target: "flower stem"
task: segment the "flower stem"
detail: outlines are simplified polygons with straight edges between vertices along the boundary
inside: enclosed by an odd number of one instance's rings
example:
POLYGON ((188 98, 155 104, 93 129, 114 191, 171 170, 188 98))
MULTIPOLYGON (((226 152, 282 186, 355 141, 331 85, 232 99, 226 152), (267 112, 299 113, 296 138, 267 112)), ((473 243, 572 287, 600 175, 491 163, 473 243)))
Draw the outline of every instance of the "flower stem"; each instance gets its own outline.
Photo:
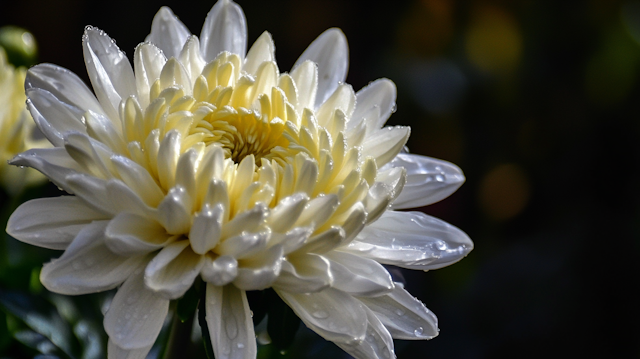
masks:
POLYGON ((163 358, 168 359, 184 358, 186 353, 189 351, 191 344, 191 334, 193 326, 194 317, 192 316, 184 322, 181 321, 178 315, 174 313, 169 340, 163 358))

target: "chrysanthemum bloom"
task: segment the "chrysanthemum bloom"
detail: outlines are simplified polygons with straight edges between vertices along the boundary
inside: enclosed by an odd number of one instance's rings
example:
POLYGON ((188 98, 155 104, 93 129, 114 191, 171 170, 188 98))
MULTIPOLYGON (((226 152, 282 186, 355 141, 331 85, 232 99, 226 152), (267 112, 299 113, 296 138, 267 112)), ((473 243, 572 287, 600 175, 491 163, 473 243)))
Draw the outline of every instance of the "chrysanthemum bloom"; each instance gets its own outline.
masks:
POLYGON ((61 257, 43 266, 40 279, 49 290, 67 295, 102 291, 120 286, 105 316, 104 326, 109 336, 109 357, 144 357, 158 335, 172 299, 180 298, 200 276, 206 284, 206 318, 216 358, 255 358, 257 346, 246 291, 272 288, 311 329, 358 358, 394 358, 392 338, 427 339, 437 335, 436 317, 392 279, 381 263, 422 270, 439 268, 459 260, 473 248, 469 237, 453 226, 419 212, 395 211, 429 204, 449 196, 465 179, 455 165, 426 157, 401 153, 410 132, 408 127, 382 127, 394 109, 396 88, 388 79, 378 80, 356 93, 344 83, 348 64, 347 40, 339 29, 329 29, 317 38, 301 56, 290 73, 281 73, 274 59, 274 43, 265 31, 246 54, 246 20, 239 6, 228 0, 220 0, 208 14, 199 39, 191 34, 168 8, 159 9, 146 42, 136 47, 133 65, 103 31, 87 26, 83 39, 84 57, 95 95, 72 73, 55 65, 43 64, 29 70, 26 81, 29 108, 35 121, 56 148, 30 150, 16 157, 11 163, 36 168, 73 196, 33 200, 21 206, 10 218, 8 232, 22 241, 44 247, 65 250, 61 257))
POLYGON ((22 191, 26 186, 33 185, 46 180, 46 178, 36 171, 28 169, 22 169, 8 165, 7 161, 27 149, 35 147, 44 147, 48 145, 48 141, 43 138, 37 139, 34 135, 36 128, 27 111, 25 105, 24 83, 26 70, 22 67, 17 69, 8 62, 4 51, 0 46, 0 183, 7 193, 15 195, 22 191))

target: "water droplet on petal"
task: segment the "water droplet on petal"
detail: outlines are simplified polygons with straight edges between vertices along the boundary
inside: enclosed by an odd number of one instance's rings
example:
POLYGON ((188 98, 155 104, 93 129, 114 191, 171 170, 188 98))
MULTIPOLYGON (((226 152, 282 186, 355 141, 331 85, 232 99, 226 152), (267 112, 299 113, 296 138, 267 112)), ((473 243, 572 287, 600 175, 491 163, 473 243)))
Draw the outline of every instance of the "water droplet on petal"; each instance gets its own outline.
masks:
POLYGON ((424 330, 423 327, 418 327, 418 328, 414 330, 414 335, 416 336, 420 336, 422 335, 424 330))
POLYGON ((312 316, 318 319, 324 319, 328 317, 330 315, 325 311, 319 310, 312 313, 312 316))

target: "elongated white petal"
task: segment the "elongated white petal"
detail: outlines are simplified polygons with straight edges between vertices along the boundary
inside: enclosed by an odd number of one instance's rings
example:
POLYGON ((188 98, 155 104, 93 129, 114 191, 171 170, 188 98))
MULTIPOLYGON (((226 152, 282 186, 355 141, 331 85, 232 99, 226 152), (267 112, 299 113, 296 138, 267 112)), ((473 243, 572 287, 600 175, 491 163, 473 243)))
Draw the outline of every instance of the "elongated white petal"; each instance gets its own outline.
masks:
POLYGON ((75 197, 69 196, 61 196, 63 197, 35 199, 22 204, 9 218, 7 226, 7 231, 11 236, 24 242, 46 248, 62 250, 66 248, 81 230, 94 220, 106 219, 104 215, 86 206, 75 197))
POLYGON ((340 110, 345 114, 346 118, 349 118, 353 112, 356 104, 356 96, 351 85, 345 84, 340 84, 335 90, 318 109, 316 115, 318 119, 318 123, 322 126, 329 127, 330 125, 328 122, 336 110, 340 110))
POLYGON ((368 308, 372 310, 389 331, 394 339, 430 339, 438 335, 437 318, 424 304, 410 294, 401 286, 397 285, 391 293, 382 296, 370 298, 359 298, 368 308))
POLYGON ((295 83, 298 90, 298 102, 296 106, 296 111, 301 114, 305 108, 314 109, 318 85, 318 68, 317 64, 310 60, 306 60, 296 65, 296 66, 291 73, 291 76, 295 83))
POLYGON ((62 67, 51 64, 39 64, 30 68, 27 72, 25 83, 25 90, 36 88, 49 92, 60 101, 73 108, 85 111, 90 110, 99 113, 103 113, 102 107, 93 93, 79 77, 72 72, 62 67))
POLYGON ((357 359, 395 359, 393 339, 389 332, 378 318, 375 313, 365 306, 365 310, 367 314, 367 327, 365 340, 352 344, 336 343, 338 346, 357 359))
POLYGON ((266 61, 275 61, 275 46, 271 36, 266 30, 255 42, 247 54, 243 68, 244 71, 251 75, 255 75, 260 65, 266 61))
POLYGON ((276 289, 278 294, 305 324, 308 327, 326 339, 338 343, 356 343, 366 338, 367 316, 363 304, 348 294, 333 288, 329 288, 317 293, 299 294, 276 289))
POLYGON ((144 43, 137 46, 134 53, 134 66, 137 90, 138 89, 140 105, 145 108, 150 104, 150 91, 152 84, 159 78, 162 69, 167 60, 161 49, 156 46, 156 45, 148 43, 144 43))
POLYGON ((174 14, 169 7, 163 6, 159 10, 154 17, 151 28, 151 32, 145 40, 154 44, 163 51, 167 58, 173 57, 177 57, 181 50, 190 33, 186 27, 174 14))
POLYGON ((305 293, 318 292, 325 289, 331 285, 333 281, 332 271, 330 269, 330 262, 322 256, 314 254, 299 254, 301 255, 290 256, 282 264, 282 270, 273 287, 292 292, 305 293))
POLYGON ((443 221, 420 212, 399 212, 391 211, 385 213, 380 219, 366 227, 350 245, 344 250, 373 259, 381 263, 391 264, 410 269, 430 270, 446 266, 458 261, 468 254, 473 248, 473 243, 463 231, 443 221))
POLYGON ((105 233, 106 237, 106 245, 115 253, 128 256, 138 254, 145 254, 162 248, 170 242, 172 238, 158 222, 141 215, 126 212, 122 212, 117 215, 110 221, 105 233))
POLYGON ((74 193, 67 185, 67 177, 71 175, 78 174, 81 169, 79 165, 71 158, 64 148, 59 148, 37 149, 33 149, 23 152, 8 162, 13 165, 30 167, 39 171, 49 178, 54 184, 72 194, 74 193))
POLYGON ((193 283, 204 263, 204 257, 195 253, 190 249, 188 241, 185 240, 172 243, 162 249, 153 259, 146 268, 144 277, 146 286, 167 299, 175 299, 181 297, 190 288, 193 283))
POLYGON ((108 359, 145 359, 151 348, 152 348, 153 344, 148 346, 137 349, 124 349, 120 347, 111 340, 109 340, 107 349, 108 353, 108 359))
POLYGON ((350 294, 360 296, 375 296, 384 294, 393 290, 394 285, 390 275, 386 269, 376 261, 347 253, 333 251, 323 255, 331 262, 331 273, 334 279, 333 287, 350 294))
POLYGON ((92 85, 98 99, 107 116, 113 119, 119 119, 118 108, 121 100, 133 96, 137 96, 137 92, 133 70, 129 61, 126 56, 115 44, 113 40, 102 31, 88 26, 83 37, 83 50, 85 62, 92 85))
POLYGON ((388 165, 392 167, 404 167, 407 172, 407 182, 397 199, 392 203, 392 207, 397 209, 414 208, 425 206, 439 201, 447 197, 457 190, 464 183, 465 178, 460 168, 449 162, 424 156, 403 153, 399 153, 388 165))
POLYGON ((193 222, 189 234, 189 239, 194 252, 200 254, 204 254, 215 247, 219 242, 224 213, 224 209, 222 205, 217 205, 212 207, 207 204, 205 204, 200 212, 195 214, 193 217, 193 222))
POLYGON ((139 266, 129 277, 119 289, 111 302, 109 309, 105 314, 104 327, 111 341, 119 347, 125 349, 140 349, 148 347, 154 343, 161 329, 168 312, 169 300, 162 298, 144 285, 144 271, 139 266))
POLYGON ((247 29, 246 20, 243 11, 237 4, 230 0, 219 0, 213 7, 207 15, 200 37, 202 45, 202 52, 207 62, 214 60, 219 53, 226 51, 239 55, 241 59, 244 59, 247 47, 247 29))
POLYGON ((49 263, 45 264, 41 272, 40 280, 47 289, 62 294, 74 295, 98 292, 113 288, 120 284, 131 274, 144 258, 140 256, 134 257, 125 257, 117 255, 109 250, 104 243, 104 232, 108 221, 96 221, 82 229, 60 258, 56 259, 49 263))
POLYGON ((173 187, 170 191, 159 205, 158 208, 158 218, 160 222, 169 234, 182 234, 189 233, 191 222, 191 217, 190 213, 191 209, 191 200, 183 187, 173 187))
POLYGON ((360 90, 356 95, 357 99, 355 111, 351 117, 352 121, 346 127, 351 128, 358 121, 364 117, 367 124, 367 132, 370 133, 382 127, 394 110, 396 98, 396 87, 394 83, 387 79, 378 79, 360 90), (366 116, 375 112, 379 116, 366 116), (370 110, 375 107, 378 111, 374 112, 370 110))
POLYGON ((403 126, 395 126, 393 127, 386 127, 375 132, 366 138, 362 146, 362 150, 365 155, 375 157, 378 167, 381 167, 396 157, 396 156, 402 149, 408 140, 410 133, 410 128, 403 126))
POLYGON ((318 108, 333 93, 340 83, 346 79, 348 68, 348 46, 345 36, 340 29, 335 28, 331 28, 322 33, 319 37, 312 42, 295 63, 294 69, 307 60, 315 62, 318 66, 318 88, 314 108, 318 108))
POLYGON ((38 127, 49 141, 56 147, 61 147, 64 143, 63 137, 66 132, 73 131, 82 132, 86 133, 86 129, 81 119, 83 114, 79 109, 71 107, 62 102, 49 92, 38 88, 27 89, 27 97, 28 95, 27 107, 38 127))
POLYGON ((206 319, 216 359, 255 359, 257 351, 254 328, 245 291, 239 289, 232 285, 220 287, 207 283, 206 302, 206 319))

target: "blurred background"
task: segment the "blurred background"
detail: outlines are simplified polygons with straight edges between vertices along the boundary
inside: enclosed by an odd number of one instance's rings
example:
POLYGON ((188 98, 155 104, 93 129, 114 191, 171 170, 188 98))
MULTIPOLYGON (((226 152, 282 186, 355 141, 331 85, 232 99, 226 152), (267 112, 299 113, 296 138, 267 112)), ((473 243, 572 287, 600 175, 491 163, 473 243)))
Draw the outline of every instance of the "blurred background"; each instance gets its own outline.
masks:
MULTIPOLYGON (((453 266, 429 272, 402 271, 408 290, 422 300, 439 318, 440 336, 430 341, 396 341, 398 358, 498 358, 577 357, 640 358, 640 295, 638 291, 640 243, 640 1, 604 0, 565 1, 545 0, 421 0, 391 1, 293 0, 281 1, 237 0, 247 16, 250 45, 266 29, 273 35, 280 71, 289 70, 306 46, 328 27, 340 27, 346 35, 350 46, 350 67, 347 81, 357 90, 380 77, 392 78, 398 89, 397 110, 388 123, 410 125, 413 132, 408 144, 410 151, 450 161, 462 167, 468 180, 457 193, 442 202, 420 209, 460 227, 474 240, 475 248, 468 257, 453 266)), ((0 26, 15 25, 31 30, 39 45, 39 62, 51 62, 70 69, 89 83, 82 56, 81 38, 85 24, 105 30, 131 58, 135 46, 147 36, 154 15, 161 5, 168 5, 194 34, 198 34, 213 1, 154 1, 8 0, 0 4, 0 26)), ((59 254, 46 251, 25 253, 17 242, 7 239, 2 250, 25 254, 23 259, 6 259, 0 278, 0 290, 41 290, 31 268, 39 268, 44 258, 59 254)), ((295 358, 340 358, 342 351, 302 328, 291 356, 295 358)), ((0 357, 27 357, 32 352, 16 343, 0 338, 0 357)), ((55 187, 27 191, 23 198, 59 194, 55 187)))

